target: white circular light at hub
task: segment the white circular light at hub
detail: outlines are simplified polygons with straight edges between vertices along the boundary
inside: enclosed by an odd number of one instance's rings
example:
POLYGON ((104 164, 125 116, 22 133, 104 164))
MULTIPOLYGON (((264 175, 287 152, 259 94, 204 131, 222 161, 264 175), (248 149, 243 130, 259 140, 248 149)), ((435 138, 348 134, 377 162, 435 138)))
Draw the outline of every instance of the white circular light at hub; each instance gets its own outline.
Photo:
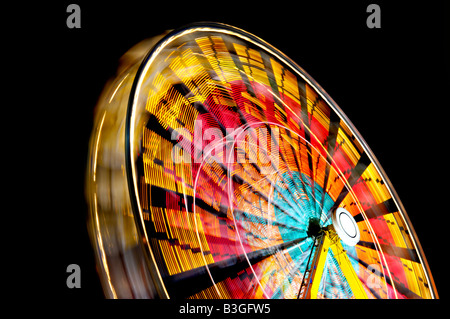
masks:
POLYGON ((342 241, 346 244, 350 246, 355 246, 359 242, 360 238, 360 234, 359 229, 355 220, 353 217, 346 209, 339 207, 332 212, 332 220, 333 226, 336 232, 342 241))

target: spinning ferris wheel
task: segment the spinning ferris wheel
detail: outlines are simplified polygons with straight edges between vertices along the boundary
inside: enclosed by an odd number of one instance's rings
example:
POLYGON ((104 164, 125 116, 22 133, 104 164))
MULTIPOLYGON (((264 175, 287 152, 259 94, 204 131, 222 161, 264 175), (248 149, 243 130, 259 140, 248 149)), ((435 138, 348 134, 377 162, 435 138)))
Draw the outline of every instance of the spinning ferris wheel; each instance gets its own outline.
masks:
POLYGON ((231 26, 215 23, 190 25, 142 43, 126 54, 116 77, 106 87, 97 107, 95 125, 91 139, 86 191, 90 206, 90 229, 105 294, 112 298, 437 298, 437 292, 422 249, 402 204, 381 167, 361 136, 338 106, 304 70, 275 48, 253 35, 231 26))

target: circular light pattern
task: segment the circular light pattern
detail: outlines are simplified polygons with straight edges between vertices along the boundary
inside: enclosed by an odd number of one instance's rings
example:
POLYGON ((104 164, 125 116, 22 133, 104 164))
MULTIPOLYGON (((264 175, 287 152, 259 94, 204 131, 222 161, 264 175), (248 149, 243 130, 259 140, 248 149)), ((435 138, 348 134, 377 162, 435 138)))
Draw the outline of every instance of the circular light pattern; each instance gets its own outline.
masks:
POLYGON ((333 211, 332 216, 333 225, 335 230, 339 236, 340 239, 346 244, 350 246, 355 246, 360 240, 360 236, 359 229, 356 222, 350 213, 342 207, 339 207, 333 211))
POLYGON ((254 35, 228 25, 210 23, 187 26, 145 43, 145 50, 131 50, 130 61, 107 87, 99 102, 92 140, 86 192, 91 204, 91 233, 106 295, 113 298, 143 297, 148 298, 436 298, 436 291, 424 255, 407 216, 389 181, 365 142, 338 106, 307 73, 282 53, 254 35))
POLYGON ((344 231, 349 237, 354 238, 355 238, 357 234, 357 230, 356 226, 353 222, 353 219, 346 214, 341 213, 339 216, 340 224, 341 224, 344 231))

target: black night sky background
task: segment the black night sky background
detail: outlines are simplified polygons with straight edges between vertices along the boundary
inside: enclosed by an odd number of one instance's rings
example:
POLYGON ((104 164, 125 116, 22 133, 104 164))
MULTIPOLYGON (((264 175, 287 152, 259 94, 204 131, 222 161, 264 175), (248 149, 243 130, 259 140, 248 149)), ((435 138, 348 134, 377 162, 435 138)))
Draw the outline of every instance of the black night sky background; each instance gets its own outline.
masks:
POLYGON ((233 25, 256 35, 282 51, 311 75, 337 103, 359 131, 381 164, 403 203, 421 243, 441 298, 448 295, 444 281, 449 269, 445 265, 449 205, 445 202, 448 197, 448 129, 449 55, 448 8, 443 1, 362 1, 219 1, 201 2, 188 0, 182 3, 170 1, 129 1, 117 2, 72 0, 41 4, 40 9, 46 18, 35 24, 30 40, 38 60, 39 110, 32 110, 32 117, 41 119, 37 133, 49 142, 29 146, 34 154, 49 154, 40 160, 39 178, 50 185, 37 190, 38 196, 35 213, 44 218, 37 233, 46 243, 32 253, 44 270, 35 289, 36 294, 48 299, 63 301, 72 308, 81 300, 101 300, 103 295, 95 268, 94 256, 87 232, 87 206, 84 189, 89 137, 92 129, 94 107, 107 80, 115 73, 120 56, 139 41, 192 22, 213 21, 233 25), (66 267, 73 263, 80 265, 82 272, 82 289, 66 288, 66 267), (66 25, 66 8, 73 2, 81 7, 81 29, 69 29, 66 25), (366 8, 372 2, 381 7, 381 29, 368 29, 366 8))

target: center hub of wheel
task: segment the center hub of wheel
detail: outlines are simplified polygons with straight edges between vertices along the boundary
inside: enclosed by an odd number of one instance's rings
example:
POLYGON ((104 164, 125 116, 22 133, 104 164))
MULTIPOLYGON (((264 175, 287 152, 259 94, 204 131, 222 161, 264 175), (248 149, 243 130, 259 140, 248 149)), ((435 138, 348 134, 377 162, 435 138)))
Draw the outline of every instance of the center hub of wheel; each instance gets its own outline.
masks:
POLYGON ((309 221, 307 232, 308 237, 317 237, 320 235, 321 231, 320 220, 317 218, 310 218, 309 221))

